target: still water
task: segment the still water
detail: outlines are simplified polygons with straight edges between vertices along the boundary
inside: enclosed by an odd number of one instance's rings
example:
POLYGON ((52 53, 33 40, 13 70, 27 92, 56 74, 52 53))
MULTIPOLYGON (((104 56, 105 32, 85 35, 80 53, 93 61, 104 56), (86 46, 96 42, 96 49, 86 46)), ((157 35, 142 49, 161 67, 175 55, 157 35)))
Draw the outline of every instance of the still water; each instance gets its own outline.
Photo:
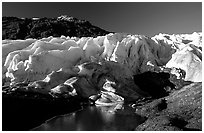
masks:
POLYGON ((47 121, 38 127, 37 127, 32 130, 37 131, 112 131, 121 130, 125 131, 130 130, 134 130, 137 126, 143 122, 144 122, 145 118, 143 118, 140 116, 135 114, 133 109, 131 107, 111 106, 89 106, 79 111, 69 114, 55 117, 47 121))

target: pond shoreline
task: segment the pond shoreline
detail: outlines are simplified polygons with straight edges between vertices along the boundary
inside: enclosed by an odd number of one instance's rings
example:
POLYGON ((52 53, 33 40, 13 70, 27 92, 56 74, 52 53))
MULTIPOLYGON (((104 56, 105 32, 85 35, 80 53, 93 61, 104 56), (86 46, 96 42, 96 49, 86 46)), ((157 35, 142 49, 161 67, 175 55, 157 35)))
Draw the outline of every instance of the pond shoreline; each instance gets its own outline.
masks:
POLYGON ((16 93, 12 93, 8 94, 4 93, 2 95, 2 130, 5 131, 26 131, 38 126, 47 120, 57 115, 60 115, 72 112, 81 109, 81 100, 76 97, 70 98, 69 100, 65 99, 56 99, 46 96, 37 94, 25 94, 18 92, 20 93, 14 92, 16 93))

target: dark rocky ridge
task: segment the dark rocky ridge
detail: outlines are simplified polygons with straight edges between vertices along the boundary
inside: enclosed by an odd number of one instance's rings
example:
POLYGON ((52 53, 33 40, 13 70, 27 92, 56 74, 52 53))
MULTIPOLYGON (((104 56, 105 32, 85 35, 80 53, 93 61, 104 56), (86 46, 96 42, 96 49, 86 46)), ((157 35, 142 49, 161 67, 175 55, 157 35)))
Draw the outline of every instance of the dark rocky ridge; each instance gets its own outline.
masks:
POLYGON ((89 21, 84 20, 80 20, 76 18, 72 17, 63 16, 56 18, 45 18, 47 17, 36 19, 28 18, 20 19, 22 18, 12 17, 2 17, 2 39, 13 39, 11 40, 19 39, 34 38, 38 39, 40 38, 52 36, 56 37, 60 37, 61 35, 73 37, 93 37, 105 35, 111 32, 109 32, 91 24, 89 21))

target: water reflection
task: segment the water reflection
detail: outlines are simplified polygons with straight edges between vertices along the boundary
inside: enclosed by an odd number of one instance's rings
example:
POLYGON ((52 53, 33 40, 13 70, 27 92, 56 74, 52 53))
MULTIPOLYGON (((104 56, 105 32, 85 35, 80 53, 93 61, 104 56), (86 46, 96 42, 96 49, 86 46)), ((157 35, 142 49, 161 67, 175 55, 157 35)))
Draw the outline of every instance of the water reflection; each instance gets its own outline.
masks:
POLYGON ((68 131, 72 130, 79 131, 100 131, 107 130, 105 131, 116 130, 132 130, 141 123, 144 119, 134 113, 134 112, 130 107, 126 107, 117 111, 115 110, 116 106, 115 107, 109 106, 110 107, 98 106, 99 107, 94 106, 90 106, 82 110, 68 115, 60 116, 54 118, 50 120, 38 127, 33 130, 42 131, 40 130, 49 131, 54 131, 52 130, 59 131, 68 131))

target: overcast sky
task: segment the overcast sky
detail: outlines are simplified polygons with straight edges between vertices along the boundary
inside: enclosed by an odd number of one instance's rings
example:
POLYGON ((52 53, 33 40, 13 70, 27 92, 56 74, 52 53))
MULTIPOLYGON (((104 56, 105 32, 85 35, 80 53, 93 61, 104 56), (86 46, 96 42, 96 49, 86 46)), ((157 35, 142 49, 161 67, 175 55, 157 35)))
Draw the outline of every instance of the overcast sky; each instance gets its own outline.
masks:
POLYGON ((109 31, 119 32, 123 32, 135 34, 141 34, 149 36, 152 36, 161 32, 170 34, 177 33, 191 33, 195 31, 202 31, 202 3, 200 2, 194 3, 190 2, 186 3, 166 3, 168 2, 161 3, 155 2, 151 3, 147 2, 143 3, 139 2, 126 3, 122 2, 105 3, 93 3, 89 2, 83 3, 82 2, 74 3, 69 2, 63 3, 62 2, 54 3, 49 2, 45 3, 30 2, 26 3, 18 2, 16 3, 12 2, 2 2, 2 16, 31 17, 56 17, 62 15, 67 15, 75 17, 80 19, 84 19, 90 21, 94 25, 109 31))

